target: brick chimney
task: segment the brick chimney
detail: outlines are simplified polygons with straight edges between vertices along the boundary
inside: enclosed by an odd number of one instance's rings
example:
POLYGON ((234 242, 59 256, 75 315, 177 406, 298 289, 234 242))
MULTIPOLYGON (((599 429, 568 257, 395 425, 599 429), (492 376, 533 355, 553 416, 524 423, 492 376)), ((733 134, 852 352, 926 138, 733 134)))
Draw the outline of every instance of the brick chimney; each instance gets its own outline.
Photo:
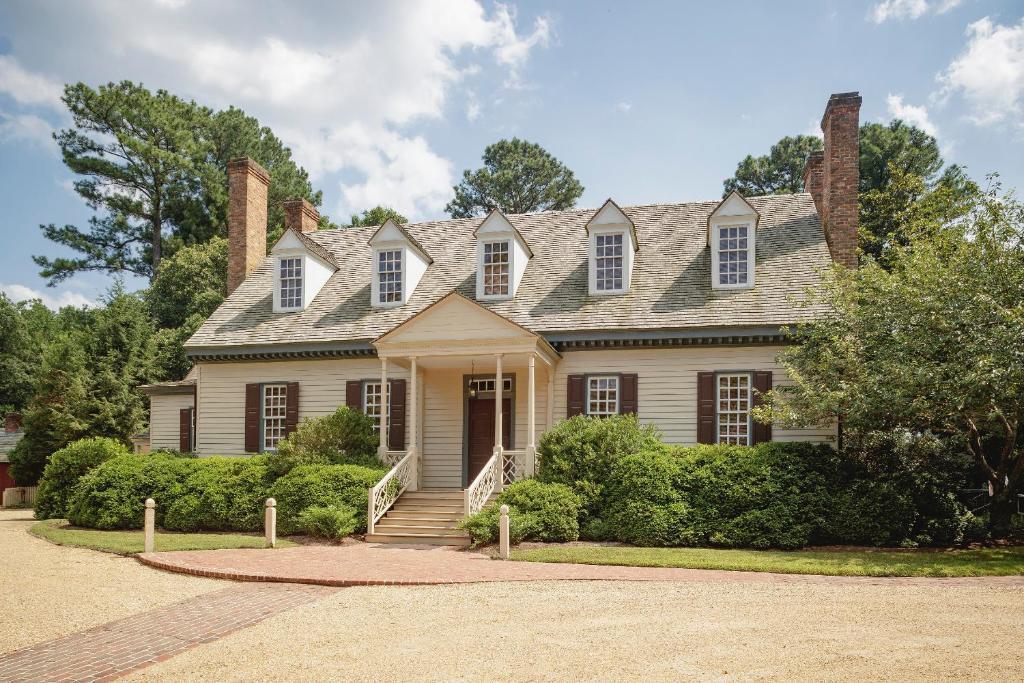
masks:
POLYGON ((808 160, 804 175, 805 191, 811 193, 814 198, 833 260, 837 263, 851 268, 857 266, 857 252, 859 169, 859 112, 862 100, 858 92, 832 94, 821 122, 825 150, 819 156, 812 154, 808 160))
POLYGON ((309 202, 305 199, 301 198, 285 200, 283 206, 285 214, 285 219, 286 229, 292 229, 304 233, 314 232, 318 228, 319 214, 316 208, 309 202))
POLYGON ((20 429, 22 420, 22 414, 17 412, 8 412, 5 417, 5 432, 9 433, 16 432, 20 429))
POLYGON ((260 164, 247 157, 231 159, 227 164, 229 186, 228 231, 229 248, 228 259, 228 294, 232 293, 263 260, 266 256, 269 174, 260 164))

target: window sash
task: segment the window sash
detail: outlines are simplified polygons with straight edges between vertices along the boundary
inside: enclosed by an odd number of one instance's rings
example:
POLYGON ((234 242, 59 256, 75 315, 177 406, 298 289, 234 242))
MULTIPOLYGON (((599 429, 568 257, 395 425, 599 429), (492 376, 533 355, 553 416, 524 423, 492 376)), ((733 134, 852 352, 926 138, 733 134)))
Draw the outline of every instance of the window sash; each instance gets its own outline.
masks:
POLYGON ((483 244, 483 293, 487 296, 507 296, 510 291, 510 260, 511 246, 509 241, 487 242, 483 244))
POLYGON ((726 225, 718 227, 718 281, 720 285, 744 285, 749 283, 749 245, 749 225, 726 225))
POLYGON ((378 282, 378 299, 380 303, 400 303, 402 299, 402 249, 388 250, 378 252, 377 264, 378 282))
MULTIPOLYGON (((470 388, 474 389, 479 393, 489 392, 494 393, 496 385, 496 378, 475 378, 470 380, 470 388)), ((503 392, 512 392, 512 378, 509 376, 504 376, 502 380, 503 392)))
POLYGON ((722 373, 717 375, 715 384, 716 428, 717 442, 721 444, 738 445, 751 445, 752 427, 751 422, 752 378, 750 373, 722 373))
POLYGON ((620 392, 620 378, 616 375, 599 375, 587 377, 587 415, 604 417, 619 414, 620 392))
POLYGON ((301 308, 303 296, 303 282, 302 261, 301 257, 280 258, 279 270, 280 288, 280 308, 301 308))
MULTIPOLYGON (((368 381, 363 383, 363 393, 362 398, 364 414, 371 418, 374 430, 379 432, 381 424, 381 382, 368 381)), ((390 428, 390 404, 385 409, 385 417, 388 428, 390 428)))
POLYGON ((596 289, 602 291, 614 291, 623 289, 623 273, 624 257, 623 253, 624 235, 620 233, 604 235, 599 234, 595 236, 595 281, 596 289))
POLYGON ((261 414, 261 433, 264 451, 275 451, 279 443, 286 435, 287 384, 267 384, 262 387, 261 414))

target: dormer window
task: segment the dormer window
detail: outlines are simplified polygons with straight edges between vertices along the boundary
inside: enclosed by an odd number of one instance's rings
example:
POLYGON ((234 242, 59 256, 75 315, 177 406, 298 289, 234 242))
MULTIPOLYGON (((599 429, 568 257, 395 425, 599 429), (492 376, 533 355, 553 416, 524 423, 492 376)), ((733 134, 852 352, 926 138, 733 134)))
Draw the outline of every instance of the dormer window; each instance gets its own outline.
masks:
POLYGON ((631 220, 610 198, 587 224, 586 228, 589 236, 588 258, 589 264, 589 292, 590 296, 623 294, 629 291, 635 253, 638 249, 638 244, 635 226, 631 220))
POLYGON ((400 304, 403 298, 402 293, 402 249, 379 251, 377 255, 378 269, 377 275, 378 281, 379 304, 400 304))
POLYGON ((510 244, 507 240, 483 243, 483 295, 488 296, 508 296, 510 291, 510 244))
POLYGON ((302 307, 303 278, 302 273, 302 257, 297 257, 279 258, 280 308, 285 309, 298 309, 302 307))
POLYGON ((623 244, 626 236, 622 233, 616 234, 596 234, 595 256, 596 288, 600 291, 619 291, 623 289, 623 244))
POLYGON ((756 228, 759 216, 755 209, 738 193, 734 192, 717 206, 708 219, 708 243, 711 250, 711 284, 713 289, 744 289, 754 286, 756 228))

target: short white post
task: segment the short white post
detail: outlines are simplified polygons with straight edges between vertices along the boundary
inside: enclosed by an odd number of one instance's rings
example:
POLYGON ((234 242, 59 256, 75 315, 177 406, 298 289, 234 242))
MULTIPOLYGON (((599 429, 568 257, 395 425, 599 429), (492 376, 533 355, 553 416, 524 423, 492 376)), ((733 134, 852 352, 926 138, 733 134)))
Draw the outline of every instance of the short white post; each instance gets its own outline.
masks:
POLYGON ((273 498, 268 498, 265 503, 265 538, 266 546, 270 548, 276 547, 276 500, 273 498))
POLYGON ((148 498, 145 502, 144 525, 144 553, 152 553, 155 551, 155 512, 156 504, 153 498, 148 498))
POLYGON ((502 505, 500 508, 499 533, 499 554, 502 560, 509 560, 509 546, 510 542, 509 537, 509 509, 507 505, 502 505))

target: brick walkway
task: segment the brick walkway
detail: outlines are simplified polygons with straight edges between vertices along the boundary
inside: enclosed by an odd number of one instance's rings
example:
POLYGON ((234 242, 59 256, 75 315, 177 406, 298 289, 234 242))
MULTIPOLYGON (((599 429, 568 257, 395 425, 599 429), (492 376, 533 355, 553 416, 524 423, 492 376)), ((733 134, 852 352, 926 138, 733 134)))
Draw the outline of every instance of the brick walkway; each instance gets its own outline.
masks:
POLYGON ((1024 576, 964 578, 901 578, 845 577, 730 571, 494 561, 484 554, 443 547, 406 546, 355 543, 341 546, 308 546, 271 550, 225 550, 164 552, 138 556, 141 561, 153 567, 193 575, 256 582, 283 582, 337 586, 382 585, 422 585, 511 581, 554 580, 710 581, 747 582, 892 584, 949 586, 959 584, 1024 586, 1024 576))
POLYGON ((275 584, 242 584, 165 607, 111 622, 101 626, 0 656, 0 682, 29 681, 92 681, 109 680, 166 659, 202 643, 207 643, 297 606, 317 600, 337 590, 327 587, 275 584))

